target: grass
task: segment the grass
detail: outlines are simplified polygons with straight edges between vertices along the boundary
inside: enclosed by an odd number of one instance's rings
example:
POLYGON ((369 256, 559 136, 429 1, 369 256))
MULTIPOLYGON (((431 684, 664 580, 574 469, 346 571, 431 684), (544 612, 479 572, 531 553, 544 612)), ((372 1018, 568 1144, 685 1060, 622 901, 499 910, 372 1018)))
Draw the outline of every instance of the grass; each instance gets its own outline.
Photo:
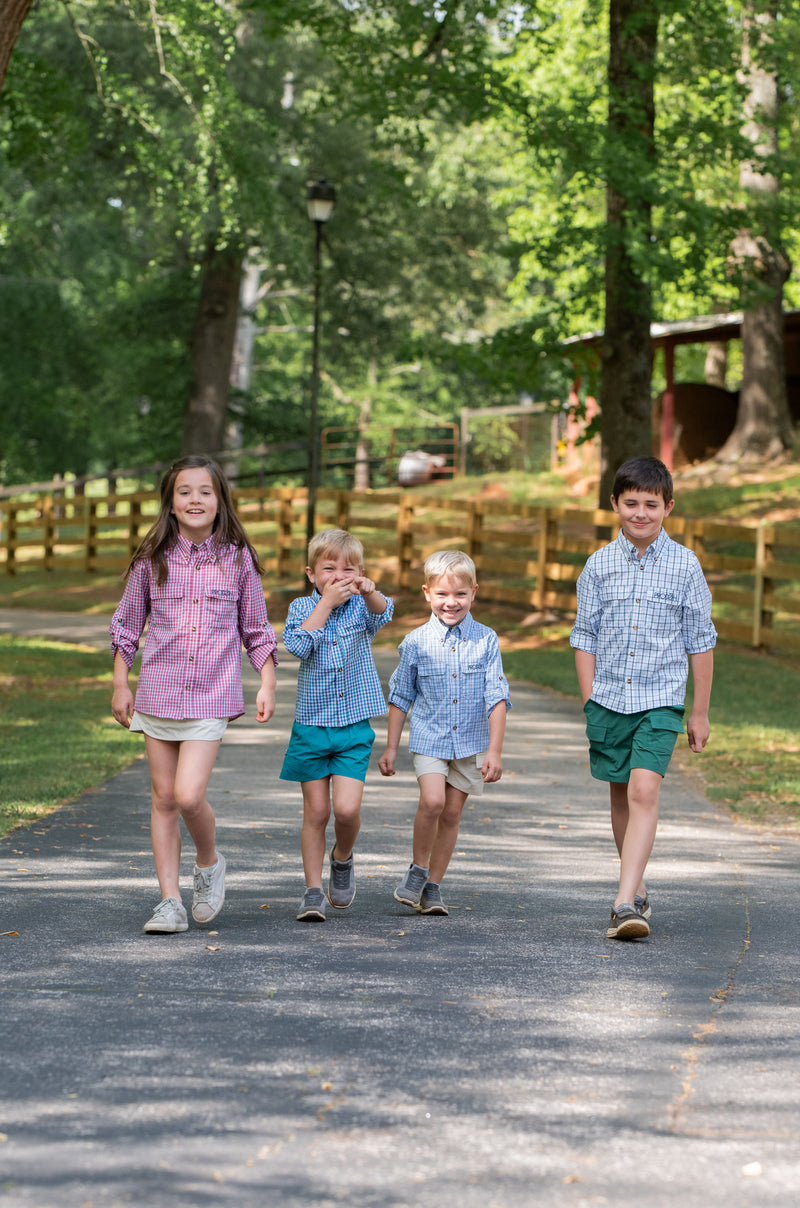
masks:
MULTIPOLYGON (((110 712, 111 670, 108 654, 43 640, 0 638, 0 739, 5 754, 0 789, 0 833, 38 817, 92 787, 130 763, 136 742, 112 720, 110 712)), ((702 789, 711 799, 726 803, 739 818, 768 823, 800 823, 800 663, 719 644, 715 664, 711 742, 701 756, 694 756, 682 745, 676 757, 679 766, 698 776, 702 789)), ((800 522, 800 465, 795 464, 716 483, 702 467, 675 476, 679 515, 737 520, 762 519, 789 524, 800 522)), ((551 617, 530 623, 522 611, 479 600, 475 615, 502 634, 507 674, 577 697, 573 657, 566 640, 570 625, 551 617)), ((110 614, 121 596, 122 584, 118 574, 57 573, 22 568, 14 578, 0 573, 0 607, 47 609, 90 614, 110 614)), ((594 494, 575 499, 562 476, 509 474, 433 485, 431 495, 477 495, 483 488, 508 492, 509 498, 556 506, 594 507, 594 494)), ((394 623, 379 635, 380 644, 394 647, 408 629, 425 621, 428 614, 419 593, 404 593, 398 598, 394 623)), ((275 623, 284 617, 287 600, 277 592, 268 604, 275 623)))
MULTIPOLYGON (((684 741, 677 749, 678 766, 698 777, 703 791, 710 799, 726 803, 739 819, 772 825, 797 824, 800 817, 800 667, 766 655, 720 646, 716 650, 711 712, 711 740, 702 755, 693 755, 684 741)), ((572 697, 578 697, 573 653, 563 640, 556 645, 539 649, 516 649, 504 654, 504 666, 509 677, 530 681, 572 697)), ((691 691, 687 700, 687 711, 691 700, 691 691)))
POLYGON ((0 636, 0 745, 3 751, 3 773, 0 788, 0 836, 19 825, 35 821, 130 764, 135 754, 142 750, 141 744, 115 723, 110 712, 112 670, 109 655, 87 647, 42 639, 0 636))

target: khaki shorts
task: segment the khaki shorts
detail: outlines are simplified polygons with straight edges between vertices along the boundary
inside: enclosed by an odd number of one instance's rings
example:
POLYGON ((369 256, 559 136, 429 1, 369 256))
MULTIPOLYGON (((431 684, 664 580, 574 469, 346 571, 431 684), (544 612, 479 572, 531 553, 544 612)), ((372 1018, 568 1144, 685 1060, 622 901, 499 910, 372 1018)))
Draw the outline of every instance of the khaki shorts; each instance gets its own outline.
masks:
POLYGON ((131 720, 130 732, 142 732, 151 737, 164 741, 184 741, 188 740, 219 741, 223 737, 228 723, 226 719, 189 719, 183 720, 165 719, 135 711, 131 720))
POLYGON ((446 782, 461 791, 471 795, 482 795, 484 784, 481 769, 486 753, 485 751, 476 755, 450 760, 440 759, 412 753, 416 778, 426 774, 444 774, 446 782))

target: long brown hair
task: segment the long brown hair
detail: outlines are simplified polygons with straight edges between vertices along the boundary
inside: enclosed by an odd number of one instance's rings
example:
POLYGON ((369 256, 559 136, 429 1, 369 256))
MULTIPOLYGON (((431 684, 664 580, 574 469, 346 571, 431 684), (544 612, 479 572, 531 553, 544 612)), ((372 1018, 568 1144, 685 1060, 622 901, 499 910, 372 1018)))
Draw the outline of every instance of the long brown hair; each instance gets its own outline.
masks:
POLYGON ((178 542, 179 528, 172 509, 175 485, 178 475, 184 470, 197 468, 207 470, 219 504, 212 534, 217 551, 225 545, 234 545, 240 552, 240 556, 247 550, 258 573, 263 576, 264 570, 235 511, 228 482, 220 466, 212 460, 200 455, 190 455, 173 462, 162 478, 160 486, 160 512, 156 521, 140 543, 122 577, 126 580, 134 566, 140 560, 149 560, 153 565, 157 584, 162 587, 168 576, 166 553, 178 542))

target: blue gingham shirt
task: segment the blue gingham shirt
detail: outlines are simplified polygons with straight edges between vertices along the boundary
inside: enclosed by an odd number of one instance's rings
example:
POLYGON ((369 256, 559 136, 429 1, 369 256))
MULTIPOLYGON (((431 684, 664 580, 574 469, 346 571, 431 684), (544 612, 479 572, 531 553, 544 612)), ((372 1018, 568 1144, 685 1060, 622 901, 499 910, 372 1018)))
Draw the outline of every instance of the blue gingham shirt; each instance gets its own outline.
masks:
POLYGON ((331 612, 323 628, 309 631, 300 627, 320 601, 320 593, 315 590, 311 595, 298 598, 291 603, 284 628, 283 639, 286 650, 300 659, 295 720, 306 725, 341 727, 387 713, 386 702, 372 655, 371 642, 375 635, 393 617, 393 601, 387 598, 387 609, 381 614, 370 613, 361 595, 355 595, 331 612))
POLYGON ((408 634, 399 647, 400 662, 390 679, 389 702, 406 712, 411 711, 409 749, 414 753, 447 760, 474 756, 489 747, 489 714, 502 701, 511 709, 508 683, 504 674, 497 635, 489 628, 477 622, 468 613, 458 626, 447 627, 433 614, 427 623, 408 634))
POLYGON ((696 554, 671 539, 663 529, 641 558, 621 530, 616 539, 590 556, 577 582, 578 611, 570 639, 571 646, 597 656, 591 699, 612 711, 625 714, 667 706, 683 708, 688 670, 688 654, 700 653, 714 648, 717 635, 711 619, 711 596, 696 554))

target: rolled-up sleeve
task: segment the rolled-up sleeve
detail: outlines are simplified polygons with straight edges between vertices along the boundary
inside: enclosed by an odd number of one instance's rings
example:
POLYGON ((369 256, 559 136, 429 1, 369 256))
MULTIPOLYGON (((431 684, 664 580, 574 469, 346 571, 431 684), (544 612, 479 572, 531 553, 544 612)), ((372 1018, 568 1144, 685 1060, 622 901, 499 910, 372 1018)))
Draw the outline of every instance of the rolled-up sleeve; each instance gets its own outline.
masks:
POLYGON ((572 648, 581 650, 596 655, 598 643, 597 636, 602 609, 596 586, 596 580, 590 562, 586 564, 577 581, 577 604, 576 617, 570 636, 570 644, 572 648))
POLYGON ((415 645, 405 638, 398 648, 399 664, 390 677, 389 686, 389 704, 394 705, 407 713, 416 699, 418 694, 417 672, 416 671, 417 661, 415 645))
POLYGON ((313 609, 315 602, 311 597, 301 597, 291 602, 283 630, 283 642, 287 651, 294 656, 304 660, 310 658, 319 644, 323 641, 324 633, 323 627, 311 632, 300 627, 313 609))
POLYGON ((276 635, 269 622, 261 579, 254 566, 246 550, 243 555, 242 572, 239 591, 238 617, 241 640, 252 666, 256 672, 260 672, 267 660, 272 657, 274 665, 278 664, 276 635))
POLYGON ((712 597, 698 560, 694 557, 688 577, 683 602, 683 641, 687 654, 702 653, 715 647, 717 635, 711 617, 712 597))
POLYGON ((484 698, 487 717, 499 703, 504 702, 509 712, 512 707, 508 682, 503 670, 501 653, 498 640, 495 634, 491 634, 488 644, 485 675, 484 698))
POLYGON ((122 599, 114 614, 110 627, 111 647, 113 655, 121 654, 128 668, 132 666, 150 610, 150 589, 148 564, 143 560, 134 564, 127 581, 122 599))

